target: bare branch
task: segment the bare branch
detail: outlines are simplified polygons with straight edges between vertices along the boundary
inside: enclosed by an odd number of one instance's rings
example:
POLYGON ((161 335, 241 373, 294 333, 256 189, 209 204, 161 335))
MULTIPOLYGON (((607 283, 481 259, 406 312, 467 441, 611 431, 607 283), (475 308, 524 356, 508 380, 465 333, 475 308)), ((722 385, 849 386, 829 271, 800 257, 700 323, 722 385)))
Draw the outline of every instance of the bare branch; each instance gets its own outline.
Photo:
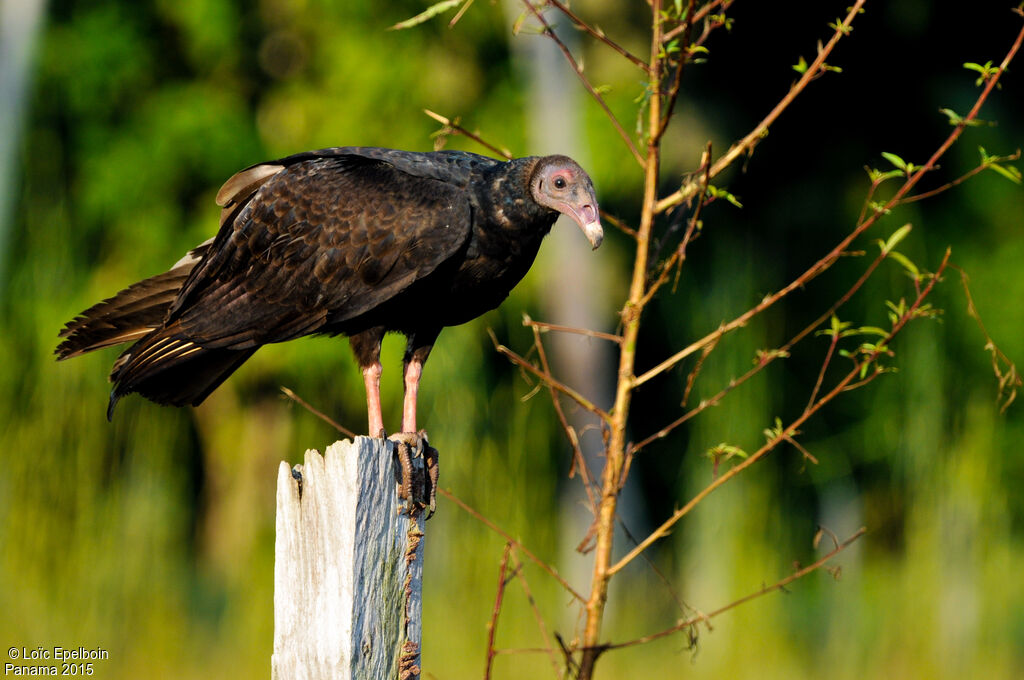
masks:
MULTIPOLYGON (((715 331, 686 347, 635 379, 632 386, 638 386, 667 370, 683 359, 724 334, 743 326, 752 318, 774 304, 793 291, 804 286, 812 279, 829 268, 857 237, 873 225, 883 214, 899 204, 924 175, 935 167, 938 161, 960 136, 969 123, 977 117, 981 107, 996 86, 1000 76, 1019 50, 1024 39, 1024 28, 1022 28, 999 68, 989 79, 972 108, 927 161, 911 175, 882 208, 868 216, 828 254, 814 264, 798 278, 777 292, 767 296, 757 305, 735 319, 721 326, 715 331)), ((714 165, 710 174, 714 175, 714 165)))
POLYGON ((573 400, 583 408, 599 416, 603 421, 608 422, 611 418, 609 414, 595 405, 576 391, 556 379, 548 372, 541 370, 507 347, 499 343, 496 336, 489 330, 490 335, 497 351, 507 357, 515 364, 536 376, 545 384, 564 394, 573 400))
POLYGON ((437 493, 448 499, 496 533, 504 538, 521 553, 540 567, 556 580, 559 584, 577 600, 584 602, 585 598, 580 594, 562 577, 558 573, 556 569, 540 559, 507 532, 460 499, 449 490, 438 486, 437 493))
MULTIPOLYGON (((842 37, 846 35, 854 19, 861 9, 866 0, 856 0, 843 21, 836 29, 829 41, 820 49, 816 58, 789 91, 763 120, 743 139, 733 144, 725 154, 711 167, 710 176, 715 177, 742 155, 751 151, 756 144, 761 140, 775 121, 792 103, 811 81, 821 74, 826 59, 831 53, 842 37)), ((657 203, 656 211, 660 213, 693 195, 697 188, 697 184, 690 182, 657 203)))
MULTIPOLYGON (((841 393, 860 376, 860 365, 853 368, 834 388, 772 438, 757 451, 713 481, 681 508, 674 513, 635 548, 617 562, 608 570, 612 575, 631 562, 640 553, 656 541, 668 534, 669 529, 706 497, 719 487, 759 460, 797 430, 806 420, 841 393)), ((947 250, 944 258, 935 275, 907 311, 893 326, 890 332, 879 344, 886 345, 899 333, 908 321, 916 316, 916 311, 933 288, 948 263, 951 251, 947 250)), ((866 357, 865 361, 873 361, 882 351, 878 350, 866 357)))
POLYGON ((514 566, 513 575, 518 579, 529 604, 542 637, 546 646, 545 649, 549 656, 553 667, 556 678, 561 677, 561 669, 559 665, 558 658, 550 639, 548 631, 522 569, 522 564, 513 551, 511 558, 514 566))
POLYGON ((543 332, 550 331, 562 332, 587 336, 610 341, 620 345, 622 341, 622 337, 614 334, 605 333, 584 328, 580 328, 565 326, 532 320, 528 316, 523 321, 524 326, 535 328, 543 332))
POLYGON ((566 60, 577 75, 586 89, 603 110, 639 165, 644 166, 645 160, 637 148, 632 139, 622 126, 603 98, 584 75, 583 70, 563 41, 559 38, 540 10, 529 0, 522 1, 543 27, 543 33, 554 41, 563 54, 566 60))
MULTIPOLYGON (((575 430, 569 423, 560 404, 558 396, 554 388, 549 385, 548 387, 553 406, 560 423, 573 450, 574 456, 570 467, 569 478, 573 477, 575 469, 579 469, 581 478, 589 503, 591 513, 596 516, 597 510, 597 504, 594 494, 592 477, 579 443, 579 439, 575 430)), ((540 335, 540 328, 536 325, 532 325, 534 340, 543 371, 547 374, 551 374, 550 368, 540 335)), ((527 316, 524 320, 524 325, 529 325, 533 322, 527 316)))
POLYGON ((647 63, 627 50, 608 38, 600 28, 595 26, 591 26, 572 11, 569 7, 558 0, 547 0, 547 3, 561 11, 577 27, 614 50, 631 62, 643 70, 645 74, 649 72, 649 67, 647 63))
POLYGON ((325 414, 315 408, 288 388, 281 385, 280 389, 285 396, 294 401, 311 413, 325 422, 332 427, 346 436, 354 439, 357 435, 352 431, 344 427, 325 414))
POLYGON ((487 651, 484 680, 490 680, 493 661, 496 654, 495 649, 495 640, 498 616, 500 612, 507 582, 506 573, 512 547, 510 543, 506 543, 500 565, 497 592, 492 613, 487 625, 487 651))
POLYGON ((1004 413, 1016 398, 1018 389, 1024 384, 1015 364, 999 348, 987 330, 975 305, 969 287, 969 279, 966 273, 961 269, 957 268, 960 273, 962 287, 966 296, 968 314, 974 319, 986 341, 985 349, 990 352, 993 370, 998 382, 999 387, 997 402, 1001 401, 1000 412, 1004 413))
POLYGON ((470 131, 460 125, 458 119, 452 120, 445 117, 428 109, 423 109, 424 113, 429 117, 445 126, 439 134, 444 135, 456 134, 464 136, 472 140, 496 154, 508 160, 513 159, 513 154, 507 149, 503 147, 499 147, 486 141, 477 134, 470 131))
POLYGON ((788 585, 801 578, 820 569, 831 560, 866 533, 866 528, 862 527, 855 533, 811 565, 799 569, 788 576, 769 586, 764 587, 707 614, 700 614, 680 622, 669 628, 652 634, 624 642, 606 645, 605 649, 615 649, 648 643, 699 624, 752 600, 773 592, 784 590, 788 585))

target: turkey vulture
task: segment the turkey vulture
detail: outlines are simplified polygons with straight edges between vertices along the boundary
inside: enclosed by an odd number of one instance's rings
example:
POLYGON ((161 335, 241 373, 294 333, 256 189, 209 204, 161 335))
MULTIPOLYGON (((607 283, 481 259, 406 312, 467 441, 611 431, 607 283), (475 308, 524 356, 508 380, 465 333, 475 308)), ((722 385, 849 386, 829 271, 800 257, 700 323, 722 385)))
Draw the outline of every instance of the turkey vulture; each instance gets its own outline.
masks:
POLYGON ((162 405, 198 405, 261 346, 312 334, 347 335, 364 376, 370 436, 383 432, 379 392, 381 342, 387 331, 405 334, 403 432, 416 432, 416 395, 423 365, 442 327, 462 324, 498 306, 528 271, 544 238, 561 212, 574 220, 595 249, 603 238, 592 181, 578 164, 566 156, 526 157, 504 162, 459 150, 422 153, 377 148, 343 147, 307 152, 252 166, 232 176, 216 195, 222 209, 218 235, 193 249, 167 272, 139 282, 83 312, 64 327, 56 353, 61 360, 104 347, 134 341, 113 364, 108 420, 120 396, 134 392, 162 405))

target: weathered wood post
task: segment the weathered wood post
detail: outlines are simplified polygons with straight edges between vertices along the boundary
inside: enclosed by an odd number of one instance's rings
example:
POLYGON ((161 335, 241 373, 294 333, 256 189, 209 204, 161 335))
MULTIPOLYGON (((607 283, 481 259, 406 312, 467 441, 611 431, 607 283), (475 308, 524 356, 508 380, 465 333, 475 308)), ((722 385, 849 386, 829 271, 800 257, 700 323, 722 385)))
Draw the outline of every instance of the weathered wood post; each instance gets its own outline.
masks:
MULTIPOLYGON (((324 457, 314 450, 306 451, 304 464, 293 469, 282 461, 278 474, 275 558, 275 622, 272 674, 273 680, 418 679, 420 659, 424 512, 416 511, 410 516, 406 503, 398 497, 396 479, 398 468, 394 441, 357 437, 354 442, 340 441, 329 446, 324 457)), ((414 467, 424 463, 413 459, 414 467)))

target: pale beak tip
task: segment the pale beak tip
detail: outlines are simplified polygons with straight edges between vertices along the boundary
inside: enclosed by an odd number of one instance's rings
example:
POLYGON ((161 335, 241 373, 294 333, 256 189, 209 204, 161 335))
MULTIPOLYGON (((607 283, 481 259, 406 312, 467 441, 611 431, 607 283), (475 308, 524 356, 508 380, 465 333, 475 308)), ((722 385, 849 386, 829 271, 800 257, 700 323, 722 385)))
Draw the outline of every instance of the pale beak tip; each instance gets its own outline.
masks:
POLYGON ((586 237, 591 244, 594 251, 600 246, 603 241, 603 229, 599 220, 594 220, 583 225, 582 229, 586 237))

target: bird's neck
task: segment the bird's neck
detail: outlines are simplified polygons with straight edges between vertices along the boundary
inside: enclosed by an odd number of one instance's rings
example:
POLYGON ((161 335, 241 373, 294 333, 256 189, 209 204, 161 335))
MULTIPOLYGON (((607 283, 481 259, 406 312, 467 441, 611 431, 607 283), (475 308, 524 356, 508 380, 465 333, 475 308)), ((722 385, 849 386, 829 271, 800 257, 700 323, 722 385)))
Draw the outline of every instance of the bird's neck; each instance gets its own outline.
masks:
POLYGON ((535 202, 530 187, 530 179, 539 158, 527 157, 499 164, 486 170, 480 182, 476 182, 476 201, 474 207, 481 219, 474 220, 478 229, 488 233, 484 235, 484 241, 502 240, 506 242, 505 248, 511 247, 517 250, 522 247, 535 251, 544 235, 548 233, 559 213, 535 202))

